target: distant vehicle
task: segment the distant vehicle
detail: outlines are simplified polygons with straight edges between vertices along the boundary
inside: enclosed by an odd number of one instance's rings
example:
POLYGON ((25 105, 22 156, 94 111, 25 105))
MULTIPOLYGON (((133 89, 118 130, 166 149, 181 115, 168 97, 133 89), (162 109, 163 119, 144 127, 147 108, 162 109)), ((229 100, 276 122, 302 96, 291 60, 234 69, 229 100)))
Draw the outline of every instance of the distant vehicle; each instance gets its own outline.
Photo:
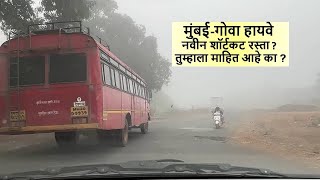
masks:
POLYGON ((213 114, 213 118, 216 129, 219 129, 222 125, 222 114, 219 112, 214 112, 213 114))
POLYGON ((150 118, 150 104, 151 93, 147 88, 146 82, 128 66, 113 54, 100 38, 96 40, 90 34, 89 28, 83 29, 81 21, 70 21, 45 24, 46 30, 31 31, 34 27, 40 25, 29 25, 27 34, 17 34, 11 39, 4 43, 0 48, 0 134, 21 134, 54 132, 57 144, 61 146, 73 145, 77 143, 80 132, 96 131, 101 142, 106 141, 106 136, 112 134, 119 146, 125 146, 128 141, 128 129, 133 128, 140 128, 142 133, 148 133, 148 122, 150 118))
POLYGON ((222 109, 223 105, 223 98, 221 97, 211 97, 211 107, 210 107, 212 115, 212 118, 216 128, 217 129, 221 128, 222 124, 224 123, 223 108, 222 109), (216 108, 217 108, 221 109, 217 112, 216 113, 216 108))

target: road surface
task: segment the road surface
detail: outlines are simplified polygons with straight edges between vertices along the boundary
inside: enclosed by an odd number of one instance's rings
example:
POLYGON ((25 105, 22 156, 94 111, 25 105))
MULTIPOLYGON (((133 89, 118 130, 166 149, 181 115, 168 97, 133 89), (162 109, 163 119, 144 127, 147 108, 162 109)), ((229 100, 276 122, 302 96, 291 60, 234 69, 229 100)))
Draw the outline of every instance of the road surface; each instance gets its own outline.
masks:
MULTIPOLYGON (((230 132, 239 122, 237 113, 226 114, 227 125, 221 129, 214 129, 210 117, 210 113, 202 112, 204 113, 189 113, 167 114, 154 118, 150 124, 150 132, 145 135, 141 134, 138 129, 133 130, 129 136, 129 143, 125 148, 98 145, 94 140, 82 138, 80 145, 75 150, 69 151, 59 149, 56 145, 52 134, 44 134, 38 135, 28 143, 20 142, 13 147, 5 146, 6 144, 2 137, 0 144, 0 174, 33 170, 50 167, 80 165, 86 164, 117 163, 133 160, 141 160, 164 159, 171 158, 183 160, 187 162, 192 162, 199 163, 203 162, 210 163, 229 163, 233 165, 238 165, 252 167, 268 168, 275 171, 287 173, 316 173, 320 171, 292 160, 291 161, 260 152, 256 152, 245 147, 229 142, 230 132)), ((19 141, 19 138, 29 138, 28 134, 27 136, 19 137, 14 141, 19 141)), ((34 138, 33 134, 30 138, 34 138)))

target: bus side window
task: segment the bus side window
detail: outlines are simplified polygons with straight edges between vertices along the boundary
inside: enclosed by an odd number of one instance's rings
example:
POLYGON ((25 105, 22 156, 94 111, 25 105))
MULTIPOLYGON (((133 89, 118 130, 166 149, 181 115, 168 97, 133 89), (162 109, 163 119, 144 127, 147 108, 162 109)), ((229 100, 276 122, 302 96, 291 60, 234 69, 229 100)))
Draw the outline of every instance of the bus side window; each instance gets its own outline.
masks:
POLYGON ((146 99, 149 100, 149 94, 147 90, 147 88, 145 88, 145 91, 146 99))
POLYGON ((148 99, 148 95, 146 87, 144 88, 145 98, 146 99, 148 99))
POLYGON ((128 89, 127 80, 126 76, 122 75, 122 79, 123 85, 125 91, 128 92, 128 89))
POLYGON ((111 85, 111 80, 110 71, 110 67, 108 65, 104 64, 104 80, 105 84, 110 85, 111 85))
POLYGON ((140 85, 136 82, 137 95, 140 96, 140 85))
POLYGON ((141 97, 144 98, 143 88, 144 87, 140 86, 141 93, 141 97))
POLYGON ((132 93, 131 89, 130 82, 129 78, 126 77, 127 84, 128 88, 128 92, 131 93, 132 93))
POLYGON ((140 96, 143 97, 143 88, 140 84, 140 96))
POLYGON ((110 68, 111 72, 110 70, 111 74, 110 76, 111 78, 111 82, 112 86, 116 87, 114 73, 115 75, 114 70, 113 68, 110 68))
POLYGON ((121 89, 120 78, 119 71, 115 69, 115 71, 114 69, 115 73, 116 87, 119 89, 121 89))
POLYGON ((140 93, 139 90, 139 85, 135 80, 136 88, 136 94, 138 97, 140 93))
POLYGON ((123 85, 123 80, 122 75, 123 74, 119 73, 120 87, 121 90, 124 90, 123 85))
POLYGON ((145 89, 146 88, 142 87, 142 96, 145 100, 146 97, 145 96, 145 89))
POLYGON ((105 76, 104 67, 104 63, 101 63, 101 71, 102 83, 105 84, 105 76))
POLYGON ((145 97, 146 101, 148 98, 148 94, 146 88, 144 88, 145 97))
POLYGON ((137 95, 141 97, 141 88, 139 84, 137 82, 137 95))
POLYGON ((137 95, 136 86, 136 84, 134 80, 132 80, 133 88, 133 94, 137 95))
POLYGON ((137 94, 136 83, 133 79, 132 81, 133 85, 133 92, 136 96, 137 94))
POLYGON ((110 58, 110 60, 111 64, 112 64, 117 67, 119 67, 119 63, 112 58, 110 58))
POLYGON ((131 78, 128 78, 128 83, 129 87, 128 85, 129 89, 129 92, 132 94, 134 94, 133 90, 133 86, 131 78))

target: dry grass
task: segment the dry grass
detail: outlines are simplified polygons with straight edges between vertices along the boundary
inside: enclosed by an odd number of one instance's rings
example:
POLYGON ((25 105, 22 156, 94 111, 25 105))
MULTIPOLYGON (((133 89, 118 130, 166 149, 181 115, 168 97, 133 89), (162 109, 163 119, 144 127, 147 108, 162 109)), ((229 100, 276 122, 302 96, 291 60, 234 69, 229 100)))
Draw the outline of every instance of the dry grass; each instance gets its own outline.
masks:
POLYGON ((245 116, 246 121, 236 129, 233 135, 233 140, 244 145, 254 148, 284 156, 285 158, 303 159, 320 167, 320 127, 319 123, 320 117, 320 112, 265 112, 261 113, 257 113, 245 116))

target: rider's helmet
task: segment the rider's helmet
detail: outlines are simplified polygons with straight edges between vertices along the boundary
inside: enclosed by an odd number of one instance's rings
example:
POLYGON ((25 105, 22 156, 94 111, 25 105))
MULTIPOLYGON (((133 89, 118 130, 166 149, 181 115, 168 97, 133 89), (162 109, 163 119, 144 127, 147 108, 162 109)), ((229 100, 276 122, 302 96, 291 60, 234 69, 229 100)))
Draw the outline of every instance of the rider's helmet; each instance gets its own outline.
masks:
POLYGON ((215 112, 220 111, 220 107, 218 105, 215 109, 215 112))

